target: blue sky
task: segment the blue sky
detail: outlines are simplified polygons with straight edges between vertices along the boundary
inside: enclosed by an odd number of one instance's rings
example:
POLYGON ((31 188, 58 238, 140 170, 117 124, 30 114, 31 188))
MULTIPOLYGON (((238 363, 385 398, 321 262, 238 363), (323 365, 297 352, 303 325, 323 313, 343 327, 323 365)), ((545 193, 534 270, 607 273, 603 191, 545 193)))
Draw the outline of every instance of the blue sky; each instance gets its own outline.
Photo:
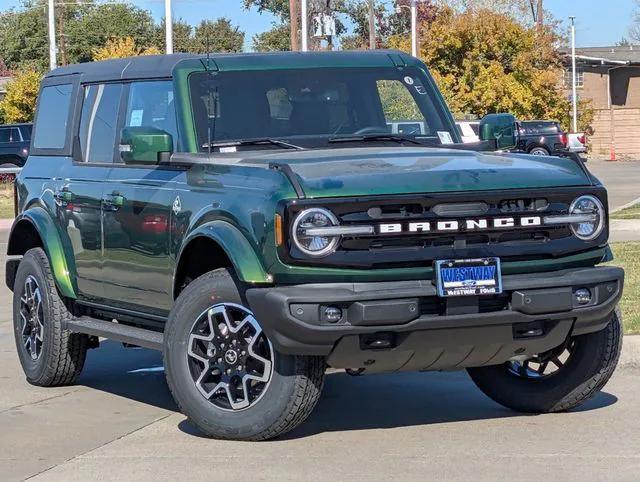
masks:
MULTIPOLYGON (((578 46, 596 46, 613 45, 625 35, 631 22, 635 0, 545 0, 545 7, 553 17, 566 23, 569 15, 576 15, 576 33, 578 46)), ((247 44, 254 34, 267 30, 276 19, 267 13, 259 14, 254 10, 243 10, 241 0, 173 0, 175 18, 181 18, 194 25, 203 19, 214 19, 222 16, 230 18, 247 33, 247 44)), ((164 0, 133 0, 131 3, 151 11, 156 18, 164 16, 164 0)), ((0 11, 20 4, 20 0, 0 0, 0 11)))

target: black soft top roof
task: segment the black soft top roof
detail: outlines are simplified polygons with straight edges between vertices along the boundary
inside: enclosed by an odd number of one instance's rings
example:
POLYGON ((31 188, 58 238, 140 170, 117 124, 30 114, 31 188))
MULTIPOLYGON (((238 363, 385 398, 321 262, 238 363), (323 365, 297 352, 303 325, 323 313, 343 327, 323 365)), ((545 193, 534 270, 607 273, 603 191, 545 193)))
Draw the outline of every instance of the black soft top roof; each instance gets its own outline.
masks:
POLYGON ((205 56, 193 54, 174 54, 172 55, 154 55, 108 60, 104 61, 73 64, 58 68, 48 73, 45 77, 50 78, 76 74, 81 74, 84 81, 95 81, 128 80, 144 78, 164 78, 171 77, 173 69, 178 62, 187 59, 199 59, 205 56))
MULTIPOLYGON (((230 70, 239 70, 246 71, 266 69, 340 67, 379 67, 397 65, 415 65, 416 60, 402 52, 390 50, 370 51, 306 52, 238 53, 211 54, 210 58, 221 71, 230 70)), ((177 64, 185 60, 204 60, 208 56, 204 54, 198 54, 178 53, 180 54, 141 56, 69 65, 55 69, 47 74, 46 78, 54 78, 74 74, 82 76, 82 82, 91 82, 161 78, 170 78, 177 64)))

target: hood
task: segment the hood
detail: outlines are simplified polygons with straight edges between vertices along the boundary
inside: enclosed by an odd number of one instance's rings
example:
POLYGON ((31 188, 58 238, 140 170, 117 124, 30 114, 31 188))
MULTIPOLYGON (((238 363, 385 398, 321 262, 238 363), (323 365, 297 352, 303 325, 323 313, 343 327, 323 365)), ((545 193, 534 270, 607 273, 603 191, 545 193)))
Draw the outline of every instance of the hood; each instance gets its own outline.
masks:
POLYGON ((545 188, 592 185, 592 181, 583 167, 571 159, 508 153, 489 153, 433 148, 394 147, 390 148, 368 147, 294 151, 248 151, 235 153, 235 156, 243 155, 242 159, 234 158, 233 164, 265 164, 276 162, 289 164, 296 175, 307 197, 325 197, 475 191, 534 188, 545 188))

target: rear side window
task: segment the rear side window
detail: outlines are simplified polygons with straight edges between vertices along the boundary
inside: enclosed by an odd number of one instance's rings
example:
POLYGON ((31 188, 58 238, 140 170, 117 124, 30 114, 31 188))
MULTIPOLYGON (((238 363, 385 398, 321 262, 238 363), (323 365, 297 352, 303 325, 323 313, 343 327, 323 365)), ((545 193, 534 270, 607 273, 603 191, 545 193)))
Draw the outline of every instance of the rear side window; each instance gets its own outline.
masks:
POLYGON ((94 163, 114 163, 118 118, 118 112, 122 88, 122 84, 98 84, 86 86, 84 90, 84 97, 80 121, 79 138, 81 152, 83 161, 94 163))
POLYGON ((31 139, 32 131, 32 125, 26 125, 21 128, 23 140, 28 141, 31 139))
POLYGON ((66 137, 69 119, 69 112, 71 103, 73 88, 73 84, 61 84, 59 85, 47 86, 42 89, 38 103, 37 126, 33 143, 34 148, 41 149, 61 149, 65 147, 66 137))
POLYGON ((10 129, 8 128, 0 128, 0 143, 5 143, 10 142, 10 129))
POLYGON ((559 133, 559 126, 554 123, 550 123, 528 123, 522 124, 525 134, 534 135, 551 135, 559 133))

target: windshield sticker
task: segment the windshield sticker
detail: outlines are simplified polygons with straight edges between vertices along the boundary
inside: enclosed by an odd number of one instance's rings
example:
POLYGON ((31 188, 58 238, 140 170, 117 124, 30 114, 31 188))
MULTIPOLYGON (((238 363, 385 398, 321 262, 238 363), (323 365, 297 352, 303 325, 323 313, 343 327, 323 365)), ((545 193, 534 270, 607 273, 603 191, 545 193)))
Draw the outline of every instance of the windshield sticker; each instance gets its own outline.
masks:
POLYGON ((446 131, 437 131, 438 136, 440 140, 441 144, 453 144, 453 140, 451 135, 450 132, 446 131))
POLYGON ((413 78, 409 76, 405 76, 404 79, 405 83, 409 85, 413 85, 414 83, 414 82, 413 78))
POLYGON ((132 110, 131 113, 129 124, 130 127, 138 127, 142 126, 143 114, 144 111, 141 109, 139 110, 132 110))
POLYGON ((226 153, 237 152, 237 147, 235 146, 223 146, 225 147, 220 147, 219 150, 220 153, 226 153))

